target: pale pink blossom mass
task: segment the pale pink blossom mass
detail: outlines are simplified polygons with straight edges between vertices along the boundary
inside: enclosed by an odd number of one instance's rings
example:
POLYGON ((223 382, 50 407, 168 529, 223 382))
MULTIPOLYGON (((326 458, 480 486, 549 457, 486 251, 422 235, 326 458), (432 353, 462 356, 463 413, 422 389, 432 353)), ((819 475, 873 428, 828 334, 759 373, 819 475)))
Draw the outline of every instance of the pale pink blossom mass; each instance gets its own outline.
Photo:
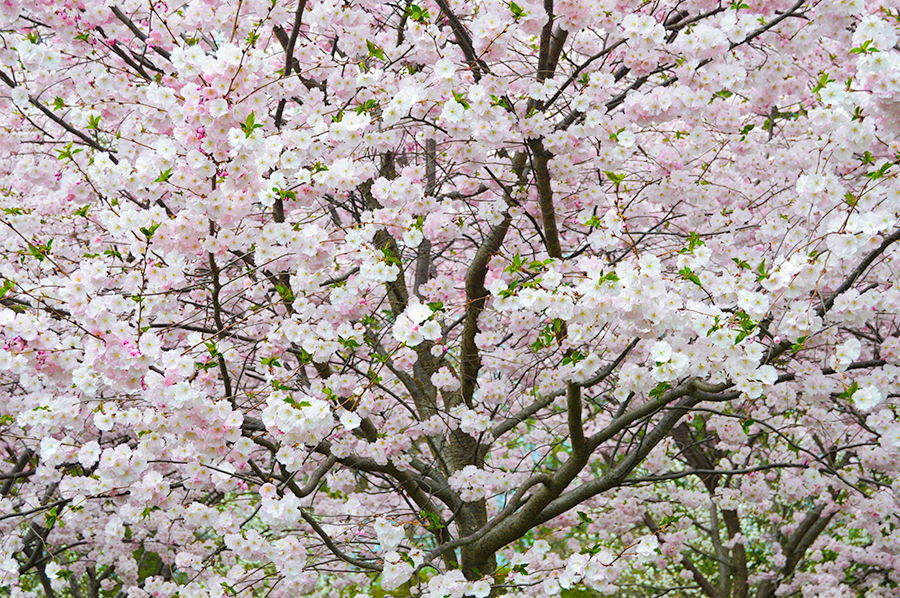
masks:
POLYGON ((0 595, 12 598, 167 598, 677 596, 690 598, 893 597, 900 586, 900 11, 889 0, 411 0, 0 0, 0 595))

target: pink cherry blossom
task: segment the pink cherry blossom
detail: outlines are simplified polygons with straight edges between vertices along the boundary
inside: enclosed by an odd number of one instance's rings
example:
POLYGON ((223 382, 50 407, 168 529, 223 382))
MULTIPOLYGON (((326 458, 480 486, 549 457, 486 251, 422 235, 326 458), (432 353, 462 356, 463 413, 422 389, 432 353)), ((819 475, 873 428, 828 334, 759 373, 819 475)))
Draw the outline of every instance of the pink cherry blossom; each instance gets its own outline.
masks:
POLYGON ((0 384, 0 584, 11 596, 169 598, 413 595, 462 597, 650 593, 695 596, 890 596, 897 585, 900 358, 897 272, 900 208, 900 15, 891 3, 855 0, 496 2, 327 0, 45 1, 1 1, 0 96, 0 384))

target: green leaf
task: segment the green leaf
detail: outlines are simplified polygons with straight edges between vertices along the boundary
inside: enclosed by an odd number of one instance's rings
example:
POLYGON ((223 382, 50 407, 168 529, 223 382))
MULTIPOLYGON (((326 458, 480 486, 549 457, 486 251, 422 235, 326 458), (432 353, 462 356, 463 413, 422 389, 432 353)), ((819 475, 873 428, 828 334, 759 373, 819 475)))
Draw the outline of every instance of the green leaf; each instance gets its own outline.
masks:
MULTIPOLYGON (((273 367, 283 367, 277 357, 270 357, 268 358, 261 358, 261 362, 264 366, 272 368, 273 367)), ((289 400, 285 398, 286 402, 289 400)), ((294 399, 289 399, 292 401, 294 399)))
POLYGON ((519 282, 518 280, 514 280, 508 285, 507 289, 502 290, 499 292, 499 296, 504 299, 509 297, 515 295, 519 282))
POLYGON ((817 93, 822 90, 825 86, 834 81, 827 73, 823 72, 815 85, 812 90, 813 93, 817 93))
POLYGON ((288 395, 284 402, 298 409, 302 409, 310 406, 310 401, 299 401, 295 399, 293 395, 288 395))
POLYGON ((104 255, 105 255, 118 258, 119 260, 123 260, 123 256, 122 255, 118 249, 114 247, 114 248, 103 251, 104 255))
POLYGON ((340 336, 338 338, 338 342, 343 346, 350 349, 354 349, 360 347, 361 345, 359 342, 352 338, 346 339, 340 336))
POLYGON ((46 244, 36 244, 28 243, 28 251, 30 255, 39 261, 42 261, 49 255, 53 241, 53 239, 49 239, 46 244))
POLYGON ((44 513, 45 521, 45 527, 50 530, 55 524, 58 520, 58 515, 57 508, 53 506, 49 511, 44 513))
POLYGON ((284 302, 294 302, 295 297, 289 285, 282 284, 276 284, 275 289, 284 302))
POLYGON ((841 398, 849 400, 860 388, 857 382, 853 381, 850 386, 846 388, 844 392, 840 395, 840 399, 841 398))
POLYGON ((604 173, 618 188, 625 179, 626 175, 624 174, 618 174, 611 171, 604 171, 604 173))
POLYGON ((500 97, 493 95, 491 95, 492 102, 492 106, 499 106, 505 109, 509 110, 509 104, 505 97, 500 97))
POLYGON ((426 529, 433 531, 445 528, 446 526, 441 523, 439 515, 437 513, 425 510, 423 510, 419 513, 422 520, 423 518, 426 529))
POLYGON ((15 282, 10 279, 4 279, 3 284, 0 288, 0 297, 5 297, 9 292, 15 288, 15 282))
POLYGON ((148 241, 152 238, 156 231, 161 225, 161 223, 151 223, 150 227, 140 227, 140 232, 146 236, 148 241))
POLYGON ((720 320, 719 316, 715 316, 714 324, 708 331, 706 335, 708 337, 715 333, 717 331, 721 329, 720 320))
POLYGON ((605 274, 601 271, 597 284, 602 284, 608 282, 615 282, 619 280, 619 278, 614 271, 605 274))
POLYGON ((848 53, 862 55, 879 52, 879 50, 873 45, 874 41, 870 39, 865 41, 861 46, 851 49, 848 53))
POLYGON ((744 310, 740 310, 734 315, 739 319, 739 323, 742 329, 747 331, 751 331, 755 328, 757 324, 748 316, 744 310))
POLYGON ((162 509, 158 506, 152 506, 146 508, 142 510, 141 514, 141 518, 144 519, 148 518, 151 513, 162 509))
POLYGON ((65 148, 61 150, 57 150, 58 156, 58 160, 71 160, 75 154, 83 151, 83 148, 73 148, 75 142, 70 142, 65 148))
POLYGON ((160 172, 160 175, 153 181, 157 183, 161 183, 169 181, 172 175, 172 168, 160 172))
POLYGON ((743 330, 739 332, 735 339, 734 344, 735 345, 737 345, 751 334, 751 331, 743 330))
POLYGON ((426 23, 431 17, 427 9, 424 9, 415 4, 410 4, 406 9, 405 13, 410 20, 422 23, 426 23))
POLYGON ((575 350, 565 357, 562 362, 563 365, 573 365, 578 363, 586 358, 584 354, 579 351, 575 350))
POLYGON ((665 529, 676 524, 681 520, 681 516, 677 515, 668 515, 659 520, 659 528, 665 529))
POLYGON ((691 253, 699 246, 705 246, 705 243, 696 232, 689 232, 689 246, 688 248, 691 253))
POLYGON ((511 263, 506 267, 504 271, 508 273, 514 273, 522 271, 524 268, 524 261, 518 252, 513 257, 511 263))
POLYGON ((703 287, 699 277, 689 268, 685 266, 678 272, 684 279, 688 280, 693 283, 699 287, 703 287))
POLYGON ((386 60, 384 53, 382 49, 374 45, 371 41, 367 40, 366 42, 368 51, 370 57, 373 57, 383 61, 387 61, 386 60))
POLYGON ((757 280, 759 282, 768 278, 766 267, 766 260, 763 258, 757 268, 758 275, 757 280))
POLYGON ((57 96, 56 96, 52 104, 53 110, 57 111, 61 110, 65 108, 65 106, 64 102, 61 97, 57 96))
POLYGON ((308 365, 306 364, 312 363, 312 353, 307 353, 307 351, 301 347, 300 352, 300 362, 304 365, 308 365))
POLYGON ((510 9, 512 13, 515 20, 517 20, 523 17, 527 16, 527 14, 522 7, 514 2, 510 2, 510 9))
POLYGON ((85 205, 74 212, 74 215, 86 218, 90 205, 85 205))
POLYGON ((670 384, 667 382, 660 382, 656 387, 649 392, 649 396, 658 400, 661 400, 665 392, 670 388, 670 384))
POLYGON ((732 261, 736 263, 740 269, 747 269, 747 270, 751 269, 749 263, 745 261, 738 258, 732 258, 732 261))
POLYGON ((252 111, 248 116, 245 122, 240 125, 244 133, 246 138, 250 138, 254 132, 258 129, 263 127, 263 125, 255 122, 255 115, 252 111))
POLYGON ((539 336, 530 346, 536 352, 543 348, 550 347, 556 339, 558 334, 562 329, 562 320, 554 319, 553 322, 544 327, 539 336))
POLYGON ((874 181, 884 177, 889 169, 894 165, 890 163, 885 163, 876 171, 870 172, 864 175, 874 181))
POLYGON ((384 262, 391 265, 395 265, 400 266, 402 265, 401 261, 398 256, 396 256, 390 248, 386 246, 381 249, 382 253, 384 257, 384 262))
POLYGON ((194 364, 196 369, 200 371, 208 371, 217 367, 217 360, 209 360, 204 362, 195 362, 194 364))
POLYGON ((378 107, 377 101, 373 99, 369 99, 364 103, 357 106, 355 110, 356 114, 361 114, 374 112, 378 107))

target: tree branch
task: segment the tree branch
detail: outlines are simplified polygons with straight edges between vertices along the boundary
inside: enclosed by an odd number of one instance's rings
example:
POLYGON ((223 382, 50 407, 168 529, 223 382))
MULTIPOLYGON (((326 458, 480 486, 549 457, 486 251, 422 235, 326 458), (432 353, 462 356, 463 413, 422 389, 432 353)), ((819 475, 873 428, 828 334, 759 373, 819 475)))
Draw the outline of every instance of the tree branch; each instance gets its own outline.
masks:
POLYGON ((458 17, 452 10, 447 0, 435 0, 438 6, 447 19, 453 32, 458 45, 462 51, 470 68, 471 68, 476 82, 480 81, 482 74, 490 72, 487 65, 480 59, 476 55, 471 37, 458 17))
POLYGON ((341 551, 320 525, 306 511, 301 509, 300 512, 302 518, 311 526, 313 530, 323 541, 328 548, 336 557, 349 564, 367 570, 380 572, 382 568, 367 561, 363 561, 352 557, 341 551))
POLYGON ((586 447, 583 427, 582 426, 582 411, 581 388, 577 384, 570 382, 567 385, 567 403, 568 425, 573 454, 580 458, 585 456, 586 447))
MULTIPOLYGON (((133 32, 135 36, 143 42, 147 42, 148 36, 141 31, 133 22, 130 18, 129 18, 116 6, 112 6, 111 9, 114 15, 133 32)), ((149 47, 155 52, 164 58, 168 61, 171 61, 171 54, 166 50, 155 45, 149 47)))
POLYGON ((484 285, 488 264, 491 258, 500 248, 511 223, 511 215, 506 211, 501 222, 492 228, 477 251, 467 272, 465 282, 466 296, 465 323, 461 340, 460 375, 461 388, 459 392, 459 401, 471 408, 478 372, 481 366, 480 354, 475 342, 475 337, 478 332, 478 317, 483 310, 489 294, 484 285))
MULTIPOLYGON (((41 111, 47 117, 61 127, 76 137, 84 144, 94 149, 108 154, 110 159, 114 164, 118 164, 118 161, 113 154, 114 150, 108 149, 102 146, 89 136, 70 125, 54 113, 33 96, 29 95, 28 98, 30 103, 41 111)), ((18 87, 12 79, 4 73, 0 71, 0 79, 12 89, 14 89, 18 87)))
MULTIPOLYGON (((285 55, 284 77, 287 78, 290 74, 295 62, 294 57, 294 51, 302 20, 302 16, 306 6, 307 0, 300 0, 297 6, 291 31, 285 51, 285 55)), ((276 112, 275 119, 275 124, 276 128, 280 129, 282 124, 283 113, 287 99, 282 98, 279 102, 276 112)))
POLYGON ((527 143, 533 159, 533 165, 538 194, 538 199, 541 211, 543 230, 547 250, 550 257, 562 260, 562 254, 556 220, 551 179, 548 166, 549 160, 552 156, 543 146, 542 139, 529 139, 527 143))
POLYGON ((12 470, 8 473, 4 473, 0 479, 6 480, 0 488, 0 497, 4 497, 8 495, 15 483, 16 479, 27 475, 31 475, 34 471, 24 472, 24 470, 34 455, 34 451, 27 447, 19 456, 12 470))
MULTIPOLYGON (((532 416, 539 411, 553 403, 555 399, 567 391, 558 390, 548 394, 499 424, 492 429, 491 435, 495 440, 532 416)), ((636 338, 614 360, 598 373, 578 385, 583 388, 589 388, 601 382, 614 372, 628 354, 638 343, 640 339, 636 338)))

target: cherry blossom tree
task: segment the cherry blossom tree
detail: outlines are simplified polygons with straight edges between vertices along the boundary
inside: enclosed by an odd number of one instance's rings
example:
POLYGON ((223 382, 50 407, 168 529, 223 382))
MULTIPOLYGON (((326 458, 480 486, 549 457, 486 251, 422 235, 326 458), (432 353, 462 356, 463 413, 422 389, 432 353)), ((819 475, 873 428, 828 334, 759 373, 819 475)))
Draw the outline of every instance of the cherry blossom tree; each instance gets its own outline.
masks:
POLYGON ((3 0, 0 4, 0 244, 0 385, 0 597, 191 598, 322 596, 527 596, 888 597, 900 588, 900 226, 900 9, 887 0, 484 0, 184 0, 3 0))

